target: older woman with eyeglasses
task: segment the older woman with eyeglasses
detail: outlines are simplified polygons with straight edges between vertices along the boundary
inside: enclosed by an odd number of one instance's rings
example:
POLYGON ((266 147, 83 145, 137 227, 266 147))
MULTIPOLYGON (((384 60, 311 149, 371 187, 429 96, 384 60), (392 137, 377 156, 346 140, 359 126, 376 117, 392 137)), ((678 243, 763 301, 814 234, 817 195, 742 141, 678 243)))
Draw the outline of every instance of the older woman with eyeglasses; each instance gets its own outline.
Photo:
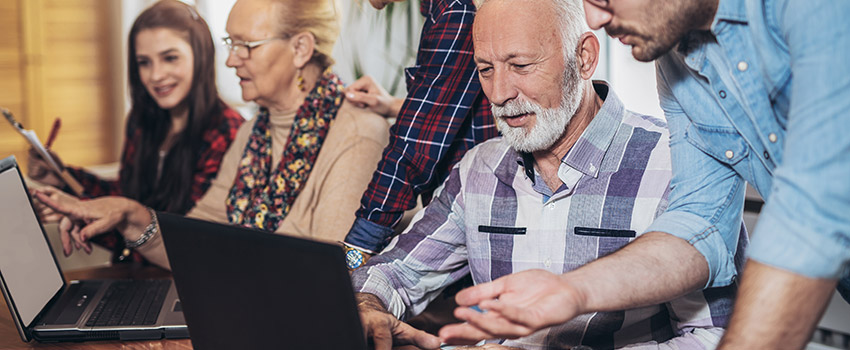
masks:
MULTIPOLYGON (((244 100, 256 102, 261 107, 254 119, 243 124, 225 155, 218 175, 207 192, 186 216, 327 241, 340 241, 353 222, 360 197, 369 181, 388 139, 388 125, 383 117, 356 107, 344 101, 343 84, 329 68, 333 62, 330 55, 339 31, 338 8, 333 0, 238 0, 231 11, 226 28, 229 36, 224 40, 230 51, 226 64, 237 71, 244 100)), ((60 228, 66 254, 85 245, 88 239, 110 228, 118 227, 127 241, 152 262, 168 268, 163 245, 153 226, 156 221, 144 206, 128 199, 113 197, 82 202, 67 197, 58 199, 50 193, 36 192, 35 196, 58 213, 70 217, 75 224, 60 228)))

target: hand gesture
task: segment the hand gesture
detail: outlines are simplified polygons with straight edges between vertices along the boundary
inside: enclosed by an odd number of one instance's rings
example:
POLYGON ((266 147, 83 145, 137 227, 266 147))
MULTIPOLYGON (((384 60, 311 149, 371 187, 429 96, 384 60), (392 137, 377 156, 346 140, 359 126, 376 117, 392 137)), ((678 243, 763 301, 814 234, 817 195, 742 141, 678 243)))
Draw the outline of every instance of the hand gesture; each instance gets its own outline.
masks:
POLYGON ((456 295, 456 300, 460 307, 455 310, 455 316, 467 323, 449 325, 440 330, 440 337, 445 343, 464 344, 471 344, 483 339, 516 338, 529 335, 540 329, 565 322, 578 315, 583 298, 577 290, 558 275, 542 270, 529 270, 502 277, 492 282, 482 284, 463 290, 456 295), (470 309, 475 304, 485 312, 470 309))
POLYGON ((137 239, 152 219, 150 214, 144 206, 130 199, 122 197, 103 197, 91 200, 83 201, 67 195, 62 196, 57 189, 49 187, 33 190, 33 196, 41 203, 53 211, 52 217, 60 217, 59 230, 64 253, 67 257, 73 252, 73 248, 91 253, 90 238, 117 228, 126 238, 137 239))
POLYGON ((372 338, 375 350, 391 350, 394 345, 413 345, 421 349, 437 349, 441 346, 438 338, 423 331, 416 329, 409 325, 399 320, 391 314, 387 312, 385 308, 377 297, 371 294, 361 293, 357 293, 356 297, 361 318, 367 338, 372 338))
POLYGON ((357 107, 368 109, 387 118, 396 118, 402 106, 403 100, 393 97, 370 76, 363 76, 352 84, 346 88, 346 99, 357 107))
POLYGON ((50 186, 46 186, 35 190, 34 188, 32 198, 34 207, 42 223, 55 223, 60 221, 65 216, 57 212, 39 200, 35 195, 37 191, 46 194, 53 202, 71 205, 79 202, 79 199, 56 188, 50 186))

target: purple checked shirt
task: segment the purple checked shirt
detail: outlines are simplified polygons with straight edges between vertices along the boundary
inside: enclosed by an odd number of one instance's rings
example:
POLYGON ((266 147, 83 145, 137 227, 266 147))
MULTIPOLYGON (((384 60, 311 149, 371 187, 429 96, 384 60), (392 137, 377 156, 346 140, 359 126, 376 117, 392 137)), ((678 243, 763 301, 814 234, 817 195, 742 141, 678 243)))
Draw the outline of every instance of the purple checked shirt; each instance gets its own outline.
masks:
MULTIPOLYGON (((403 319, 419 313, 446 286, 470 272, 476 285, 516 272, 531 269, 543 269, 558 274, 570 271, 617 250, 641 233, 666 209, 671 170, 666 124, 661 120, 629 112, 605 83, 595 83, 596 91, 606 102, 561 163, 558 173, 563 185, 553 193, 533 169, 533 157, 515 151, 501 138, 488 141, 472 149, 453 170, 445 183, 438 189, 434 201, 416 216, 406 232, 394 239, 386 249, 353 274, 355 290, 377 295, 393 314, 403 319)), ((686 349, 707 349, 716 347, 730 314, 735 290, 733 286, 702 290, 663 304, 623 311, 591 313, 520 339, 501 341, 505 345, 531 349, 561 349, 583 344, 599 350, 637 344, 646 349, 658 349, 661 343, 686 349)))

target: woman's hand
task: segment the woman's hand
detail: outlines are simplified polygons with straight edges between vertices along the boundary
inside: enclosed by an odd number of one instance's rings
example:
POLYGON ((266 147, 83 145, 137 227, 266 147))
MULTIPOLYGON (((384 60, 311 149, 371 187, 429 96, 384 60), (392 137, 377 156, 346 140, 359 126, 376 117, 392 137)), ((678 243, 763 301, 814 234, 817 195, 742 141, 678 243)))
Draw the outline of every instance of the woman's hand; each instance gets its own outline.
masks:
POLYGON ((354 103, 355 106, 368 109, 387 118, 396 118, 400 110, 404 100, 392 96, 370 76, 363 76, 352 84, 346 88, 346 99, 350 102, 354 103))
POLYGON ((76 249, 91 252, 90 238, 103 233, 116 229, 127 239, 133 241, 139 238, 147 225, 151 224, 152 218, 146 207, 135 201, 122 197, 103 197, 91 200, 83 201, 70 196, 57 196, 58 189, 53 188, 33 189, 33 196, 45 206, 51 209, 59 217, 59 230, 64 254, 68 256, 76 249))
MULTIPOLYGON (((33 203, 36 210, 42 223, 55 223, 60 221, 65 216, 57 212, 52 208, 46 205, 38 199, 35 195, 36 190, 33 190, 33 203)), ((78 198, 64 192, 56 188, 48 186, 37 189, 37 191, 45 194, 53 201, 59 203, 66 203, 70 205, 80 202, 78 198)))
MULTIPOLYGON (((31 179, 40 183, 55 187, 60 187, 65 185, 64 181, 53 170, 45 160, 33 149, 31 147, 28 153, 27 172, 27 176, 31 179)), ((51 151, 48 151, 53 159, 62 167, 64 166, 58 156, 51 151)))

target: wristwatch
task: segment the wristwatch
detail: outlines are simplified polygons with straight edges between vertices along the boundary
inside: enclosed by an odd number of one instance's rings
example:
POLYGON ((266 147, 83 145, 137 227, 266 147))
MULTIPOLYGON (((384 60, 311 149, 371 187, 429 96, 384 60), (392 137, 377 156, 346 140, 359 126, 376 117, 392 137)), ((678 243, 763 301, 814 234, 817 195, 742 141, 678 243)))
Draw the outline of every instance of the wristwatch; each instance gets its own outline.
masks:
POLYGON ((362 266, 369 258, 368 253, 347 244, 343 244, 343 247, 345 254, 346 265, 349 270, 354 270, 362 266))

